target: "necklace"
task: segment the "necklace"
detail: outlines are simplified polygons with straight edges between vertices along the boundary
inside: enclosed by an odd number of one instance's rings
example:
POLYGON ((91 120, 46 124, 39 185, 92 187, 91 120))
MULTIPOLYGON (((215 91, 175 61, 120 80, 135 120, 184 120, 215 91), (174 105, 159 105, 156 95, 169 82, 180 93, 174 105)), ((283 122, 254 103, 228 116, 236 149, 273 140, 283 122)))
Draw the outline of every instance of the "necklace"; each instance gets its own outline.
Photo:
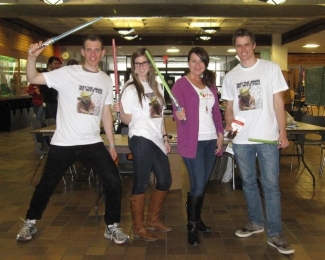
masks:
POLYGON ((206 104, 205 111, 206 109, 206 114, 208 114, 208 108, 207 104, 208 100, 208 95, 207 90, 205 87, 206 95, 205 93, 206 104))
POLYGON ((206 88, 202 89, 202 92, 199 94, 201 95, 204 100, 205 98, 205 112, 207 115, 209 110, 207 105, 208 99, 208 92, 206 88), (203 91, 203 90, 205 90, 205 94, 203 91))

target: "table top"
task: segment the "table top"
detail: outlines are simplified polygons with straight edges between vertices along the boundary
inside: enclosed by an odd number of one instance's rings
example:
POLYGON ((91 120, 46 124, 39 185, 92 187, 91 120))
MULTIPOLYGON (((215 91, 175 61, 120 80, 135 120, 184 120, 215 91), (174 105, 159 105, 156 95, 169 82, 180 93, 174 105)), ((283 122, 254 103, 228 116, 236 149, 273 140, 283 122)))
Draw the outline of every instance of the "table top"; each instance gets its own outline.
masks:
MULTIPOLYGON (((296 121, 297 125, 298 126, 292 127, 287 127, 287 133, 290 134, 310 134, 314 133, 316 134, 322 131, 325 131, 325 127, 318 126, 305 123, 296 121)), ((325 116, 324 119, 325 121, 325 116)))
MULTIPOLYGON (((325 131, 325 127, 322 127, 301 122, 297 122, 297 126, 293 127, 295 128, 289 127, 287 129, 287 133, 290 134, 312 134, 312 133, 316 134, 320 132, 321 131, 325 131)), ((128 145, 128 136, 126 135, 114 134, 114 135, 116 150, 119 153, 130 153, 130 151, 128 145)), ((55 131, 56 127, 55 125, 50 126, 35 130, 32 130, 31 133, 41 133, 44 135, 53 135, 55 131)), ((168 140, 170 140, 171 148, 171 153, 177 153, 177 134, 175 133, 170 133, 168 134, 172 137, 168 140)), ((107 138, 105 134, 102 134, 101 136, 103 140, 106 147, 108 147, 109 144, 107 138)), ((227 145, 229 142, 229 140, 225 140, 224 145, 227 145)))

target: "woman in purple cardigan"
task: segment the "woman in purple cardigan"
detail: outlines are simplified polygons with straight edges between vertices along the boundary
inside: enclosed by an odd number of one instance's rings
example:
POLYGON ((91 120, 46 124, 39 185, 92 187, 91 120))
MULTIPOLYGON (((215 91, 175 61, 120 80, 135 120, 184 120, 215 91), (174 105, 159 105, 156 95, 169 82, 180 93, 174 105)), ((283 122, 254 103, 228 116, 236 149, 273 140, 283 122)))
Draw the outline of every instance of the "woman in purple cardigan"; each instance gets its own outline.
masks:
POLYGON ((209 57, 206 51, 200 47, 193 47, 188 54, 188 64, 190 71, 187 75, 177 80, 172 89, 174 95, 183 109, 178 112, 175 106, 173 110, 177 125, 178 148, 178 152, 182 157, 188 171, 190 180, 190 190, 188 194, 186 206, 188 222, 187 226, 188 234, 188 244, 197 246, 200 242, 198 236, 198 231, 205 232, 211 231, 211 228, 206 226, 201 219, 201 211, 203 203, 206 184, 209 180, 217 155, 222 155, 223 137, 224 132, 215 82, 215 75, 212 71, 208 70, 209 57))

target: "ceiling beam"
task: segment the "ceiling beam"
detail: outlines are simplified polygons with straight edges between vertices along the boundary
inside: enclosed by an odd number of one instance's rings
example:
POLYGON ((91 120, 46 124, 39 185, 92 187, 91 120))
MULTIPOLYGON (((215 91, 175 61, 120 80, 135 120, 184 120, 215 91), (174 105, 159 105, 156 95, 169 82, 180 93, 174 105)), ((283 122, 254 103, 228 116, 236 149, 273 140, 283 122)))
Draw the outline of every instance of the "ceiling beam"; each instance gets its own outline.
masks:
POLYGON ((289 18, 304 17, 325 17, 325 6, 319 5, 281 5, 275 6, 271 5, 245 4, 240 5, 214 4, 125 4, 69 5, 60 5, 54 6, 42 4, 38 5, 28 5, 21 4, 17 5, 5 5, 0 7, 0 17, 5 18, 20 18, 25 19, 28 17, 76 18, 80 17, 91 18, 100 16, 109 17, 151 17, 158 16, 177 17, 179 16, 186 17, 190 16, 201 17, 217 16, 234 18, 239 17, 263 17, 267 18, 276 17, 285 17, 289 18))
POLYGON ((282 37, 282 44, 285 44, 290 43, 303 38, 320 32, 325 30, 325 18, 321 18, 313 21, 295 29, 283 34, 282 37))

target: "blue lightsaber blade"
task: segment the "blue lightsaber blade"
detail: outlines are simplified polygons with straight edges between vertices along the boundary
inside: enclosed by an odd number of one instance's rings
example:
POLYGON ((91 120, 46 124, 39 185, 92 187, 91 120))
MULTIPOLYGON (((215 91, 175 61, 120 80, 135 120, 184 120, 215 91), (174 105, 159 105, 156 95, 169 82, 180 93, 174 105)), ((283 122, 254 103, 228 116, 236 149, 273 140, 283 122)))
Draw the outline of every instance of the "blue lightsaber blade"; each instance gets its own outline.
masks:
POLYGON ((37 49, 33 51, 36 51, 47 46, 51 45, 56 42, 65 37, 71 34, 88 26, 102 19, 104 17, 98 17, 98 18, 94 20, 79 26, 64 33, 61 33, 63 34, 51 38, 46 41, 41 45, 37 47, 37 49))

